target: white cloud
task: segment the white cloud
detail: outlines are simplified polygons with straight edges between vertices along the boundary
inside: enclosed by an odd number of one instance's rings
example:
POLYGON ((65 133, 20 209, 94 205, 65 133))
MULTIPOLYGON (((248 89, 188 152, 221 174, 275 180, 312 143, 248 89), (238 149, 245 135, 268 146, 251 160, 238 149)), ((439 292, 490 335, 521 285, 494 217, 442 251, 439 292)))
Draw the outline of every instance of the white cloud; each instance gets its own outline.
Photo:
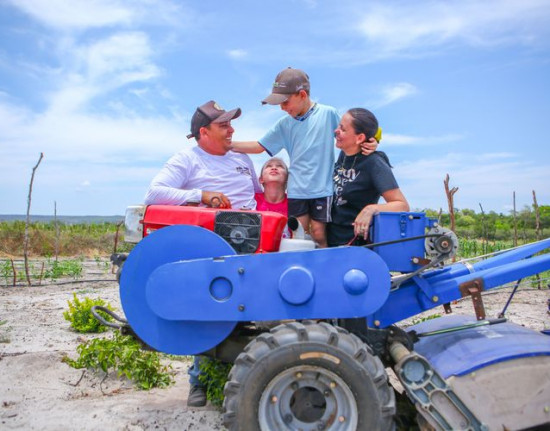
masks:
POLYGON ((109 26, 117 24, 128 24, 134 17, 135 12, 131 8, 124 5, 124 2, 113 0, 50 0, 46 1, 40 0, 11 0, 11 3, 44 24, 52 27, 61 28, 85 28, 109 26))
POLYGON ((515 190, 519 207, 532 204, 532 189, 536 191, 540 202, 550 201, 550 192, 547 187, 550 165, 523 161, 520 154, 491 153, 481 154, 473 158, 471 154, 461 153, 453 153, 441 158, 423 159, 397 164, 395 168, 395 175, 412 208, 434 208, 437 203, 446 210, 447 206, 443 183, 446 174, 450 175, 450 186, 460 188, 455 197, 455 206, 462 209, 467 208, 479 210, 479 202, 486 208, 502 211, 507 211, 507 203, 511 202, 513 193, 515 190))
POLYGON ((544 0, 527 0, 519 2, 512 0, 492 0, 480 2, 476 0, 462 0, 441 2, 400 2, 399 5, 386 3, 371 3, 360 20, 357 27, 370 43, 376 46, 374 54, 378 59, 400 54, 411 55, 426 54, 444 45, 460 43, 476 46, 544 42, 545 38, 540 35, 548 31, 547 21, 550 16, 550 4, 544 0))
POLYGON ((402 99, 413 96, 418 93, 417 87, 412 84, 405 82, 387 85, 380 90, 378 98, 367 103, 368 106, 372 106, 374 108, 379 108, 396 102, 402 99))
POLYGON ((84 109, 94 98, 111 92, 125 85, 140 82, 147 82, 161 75, 161 70, 153 61, 153 52, 147 34, 140 32, 120 32, 90 44, 81 46, 73 46, 69 44, 61 49, 60 55, 72 53, 74 60, 71 64, 65 65, 63 69, 56 74, 57 90, 52 91, 49 97, 49 103, 48 112, 53 115, 53 113, 64 114, 84 109))
POLYGON ((151 63, 152 51, 147 34, 140 32, 129 32, 127 33, 118 33, 82 49, 81 53, 85 58, 85 63, 89 77, 93 80, 102 80, 107 76, 113 79, 117 76, 116 80, 120 86, 131 81, 146 80, 159 75, 159 69, 151 63))
POLYGON ((385 147, 386 145, 393 146, 412 146, 435 145, 459 141, 463 139, 463 135, 454 134, 435 136, 414 136, 399 134, 385 133, 383 132, 382 142, 385 147))
POLYGON ((227 54, 230 58, 235 59, 240 59, 244 58, 248 56, 248 52, 246 50, 240 49, 233 49, 228 51, 227 50, 227 54))
POLYGON ((173 26, 189 25, 196 18, 191 10, 185 9, 180 3, 167 0, 80 0, 8 0, 13 6, 21 10, 46 26, 65 31, 78 31, 96 28, 120 26, 127 27, 139 24, 147 25, 166 24, 173 26))

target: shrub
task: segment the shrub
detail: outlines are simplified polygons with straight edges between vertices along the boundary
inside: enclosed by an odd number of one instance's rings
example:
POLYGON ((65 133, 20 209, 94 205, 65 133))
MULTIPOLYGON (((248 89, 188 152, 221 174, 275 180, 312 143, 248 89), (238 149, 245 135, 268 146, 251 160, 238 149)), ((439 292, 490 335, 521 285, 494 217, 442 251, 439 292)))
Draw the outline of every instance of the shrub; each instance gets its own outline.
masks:
POLYGON ((142 350, 139 342, 130 336, 124 336, 115 330, 112 338, 99 338, 87 341, 77 347, 78 359, 74 360, 66 357, 62 360, 74 368, 86 368, 96 370, 101 370, 106 373, 115 371, 118 377, 124 376, 135 383, 138 388, 146 390, 156 387, 166 387, 174 382, 171 372, 171 366, 162 365, 160 361, 160 353, 142 350))
MULTIPOLYGON (((91 308, 96 305, 103 306, 112 311, 112 306, 108 304, 100 298, 92 299, 86 296, 82 302, 77 298, 76 293, 73 293, 73 301, 67 301, 68 303, 69 309, 63 313, 64 318, 71 323, 71 327, 78 332, 83 333, 95 333, 104 332, 108 329, 98 321, 93 315, 91 311, 91 308)), ((101 311, 97 312, 107 321, 113 321, 112 317, 101 311)))
POLYGON ((199 375, 199 381, 205 385, 207 394, 207 398, 213 405, 220 406, 223 404, 224 397, 223 390, 228 378, 228 376, 233 364, 224 362, 206 357, 201 357, 200 368, 201 372, 199 375))

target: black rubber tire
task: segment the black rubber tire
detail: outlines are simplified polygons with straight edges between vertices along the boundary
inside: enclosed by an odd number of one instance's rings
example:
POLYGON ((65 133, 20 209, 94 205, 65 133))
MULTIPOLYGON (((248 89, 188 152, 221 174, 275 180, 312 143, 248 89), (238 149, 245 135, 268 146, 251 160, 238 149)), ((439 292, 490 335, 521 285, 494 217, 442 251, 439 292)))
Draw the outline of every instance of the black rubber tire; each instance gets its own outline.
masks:
POLYGON ((264 431, 280 429, 314 429, 337 430, 393 430, 396 410, 395 395, 389 384, 385 370, 379 358, 371 354, 370 348, 354 335, 341 328, 324 323, 305 322, 282 324, 255 338, 236 359, 224 389, 224 425, 230 430, 264 431), (315 400, 306 397, 303 408, 321 412, 322 417, 309 415, 304 423, 301 403, 296 401, 300 390, 317 391, 315 400), (303 389, 301 385, 307 385, 299 378, 304 378, 310 385, 303 389), (327 381, 331 381, 330 386, 326 386, 327 381), (282 386, 286 389, 278 391, 282 386))

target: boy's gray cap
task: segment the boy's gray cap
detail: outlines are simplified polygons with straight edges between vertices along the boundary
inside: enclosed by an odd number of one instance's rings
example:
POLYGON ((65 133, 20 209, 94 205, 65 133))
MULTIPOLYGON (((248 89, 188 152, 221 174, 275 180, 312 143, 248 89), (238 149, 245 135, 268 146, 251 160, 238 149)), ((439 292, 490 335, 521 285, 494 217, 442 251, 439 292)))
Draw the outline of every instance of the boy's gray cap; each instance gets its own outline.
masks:
POLYGON ((227 112, 219 105, 215 101, 211 100, 197 108, 191 120, 191 133, 187 136, 188 140, 194 136, 197 140, 200 136, 200 128, 205 127, 213 123, 219 123, 228 121, 237 118, 241 115, 241 108, 236 108, 227 112))
POLYGON ((303 90, 309 91, 310 87, 309 77, 305 72, 299 69, 295 69, 288 67, 282 71, 277 75, 273 84, 272 93, 262 101, 262 104, 278 105, 286 101, 289 97, 291 95, 303 90))

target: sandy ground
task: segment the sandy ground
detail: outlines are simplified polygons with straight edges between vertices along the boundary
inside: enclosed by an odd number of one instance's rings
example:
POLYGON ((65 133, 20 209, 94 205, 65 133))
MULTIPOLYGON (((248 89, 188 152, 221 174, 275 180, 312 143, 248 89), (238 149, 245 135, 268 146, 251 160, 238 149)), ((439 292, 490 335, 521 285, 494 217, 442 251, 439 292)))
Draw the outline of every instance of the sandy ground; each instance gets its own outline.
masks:
MULTIPOLYGON (((0 322, 5 322, 0 327, 0 429, 49 430, 143 430, 147 429, 174 430, 212 430, 223 429, 220 411, 213 406, 197 409, 189 409, 185 406, 189 387, 186 373, 189 363, 184 361, 169 361, 174 369, 176 383, 168 388, 143 391, 134 388, 130 382, 110 376, 103 380, 103 375, 71 368, 60 360, 66 355, 76 358, 76 347, 90 336, 74 333, 62 316, 74 291, 81 297, 102 298, 120 310, 117 285, 110 271, 101 270, 94 260, 86 263, 85 280, 74 283, 39 286, 0 287, 0 322)), ((547 302, 550 292, 546 289, 519 291, 506 316, 511 320, 539 330, 550 328, 547 302)), ((488 316, 495 317, 505 304, 509 289, 484 297, 488 316)), ((460 301, 452 306, 455 313, 471 313, 470 301, 460 301)))

